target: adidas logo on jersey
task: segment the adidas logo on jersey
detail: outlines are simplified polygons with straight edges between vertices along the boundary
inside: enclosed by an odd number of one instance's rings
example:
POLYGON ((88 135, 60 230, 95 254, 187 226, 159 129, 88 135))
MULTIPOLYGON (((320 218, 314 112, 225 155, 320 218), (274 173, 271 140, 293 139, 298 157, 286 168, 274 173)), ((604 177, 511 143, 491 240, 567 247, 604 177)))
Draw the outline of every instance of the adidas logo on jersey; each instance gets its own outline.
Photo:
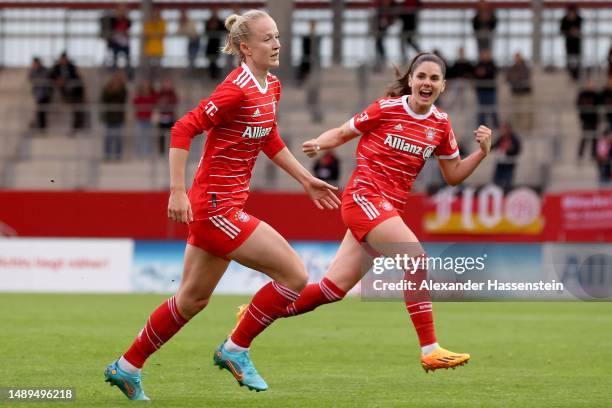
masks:
POLYGON ((411 153, 418 156, 421 155, 425 159, 429 158, 433 152, 434 146, 428 146, 424 149, 420 146, 409 143, 401 137, 391 134, 387 134, 384 144, 389 146, 395 149, 406 152, 411 153))
POLYGON ((259 109, 257 108, 253 114, 252 117, 255 118, 259 117, 263 114, 261 114, 259 109))
POLYGON ((393 129, 397 131, 403 131, 403 128, 401 124, 397 124, 393 129))
POLYGON ((266 136, 271 132, 272 128, 272 127, 251 126, 247 126, 242 135, 243 138, 247 138, 256 139, 261 138, 266 136))

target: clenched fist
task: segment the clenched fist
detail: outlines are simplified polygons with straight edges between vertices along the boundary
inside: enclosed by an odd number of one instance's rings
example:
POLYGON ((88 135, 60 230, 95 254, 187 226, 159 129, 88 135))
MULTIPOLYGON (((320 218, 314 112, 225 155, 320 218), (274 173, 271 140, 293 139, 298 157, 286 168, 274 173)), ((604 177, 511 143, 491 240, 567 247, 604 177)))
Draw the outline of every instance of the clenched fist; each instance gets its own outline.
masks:
POLYGON ((474 132, 475 139, 479 144, 482 151, 485 155, 489 153, 491 149, 491 140, 492 130, 485 126, 481 125, 474 132))

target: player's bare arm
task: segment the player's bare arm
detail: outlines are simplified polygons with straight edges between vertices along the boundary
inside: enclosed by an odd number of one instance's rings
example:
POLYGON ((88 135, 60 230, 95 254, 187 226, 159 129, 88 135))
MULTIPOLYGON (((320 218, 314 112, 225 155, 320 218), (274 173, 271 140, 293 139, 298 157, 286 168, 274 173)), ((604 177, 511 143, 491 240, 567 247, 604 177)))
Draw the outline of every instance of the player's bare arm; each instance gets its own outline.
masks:
POLYGON ((338 188, 312 176, 312 174, 300 164, 290 151, 285 147, 271 160, 280 167, 300 183, 319 209, 337 209, 341 203, 339 199, 334 193, 338 188))
POLYGON ((459 184, 472 174, 481 161, 487 156, 491 148, 491 129, 481 125, 474 132, 475 139, 481 148, 474 152, 467 157, 463 159, 459 157, 449 160, 442 159, 438 160, 444 180, 450 185, 454 186, 459 184))
POLYGON ((186 224, 194 220, 190 202, 186 194, 185 179, 185 171, 187 159, 189 152, 186 150, 178 148, 170 148, 169 158, 170 172, 170 195, 167 213, 169 219, 186 224))
POLYGON ((328 130, 323 133, 318 137, 304 142, 302 146, 303 151, 307 156, 313 158, 321 150, 331 149, 341 145, 349 141, 358 136, 350 127, 348 120, 342 126, 328 130))

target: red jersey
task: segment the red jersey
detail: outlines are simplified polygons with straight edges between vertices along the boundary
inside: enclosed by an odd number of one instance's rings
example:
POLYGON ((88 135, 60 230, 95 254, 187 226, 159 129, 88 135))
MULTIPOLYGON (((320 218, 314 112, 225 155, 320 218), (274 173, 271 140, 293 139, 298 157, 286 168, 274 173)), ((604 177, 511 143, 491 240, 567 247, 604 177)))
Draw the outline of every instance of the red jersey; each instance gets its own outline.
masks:
POLYGON ((178 120, 171 132, 171 147, 189 149, 192 138, 206 130, 207 137, 202 156, 189 195, 195 219, 204 219, 214 215, 224 214, 234 207, 242 208, 248 197, 250 180, 256 159, 261 149, 271 159, 285 146, 278 133, 276 118, 276 108, 281 96, 281 84, 276 76, 268 74, 263 88, 256 80, 247 65, 244 64, 232 71, 207 99, 202 100, 197 107, 178 120))
POLYGON ((363 194, 370 192, 382 196, 391 202, 398 210, 403 211, 407 196, 415 179, 432 153, 440 159, 452 159, 460 155, 448 115, 432 106, 428 113, 420 115, 412 111, 408 103, 409 96, 385 97, 377 100, 361 113, 354 116, 349 122, 352 130, 361 135, 356 154, 357 165, 344 194, 363 194))

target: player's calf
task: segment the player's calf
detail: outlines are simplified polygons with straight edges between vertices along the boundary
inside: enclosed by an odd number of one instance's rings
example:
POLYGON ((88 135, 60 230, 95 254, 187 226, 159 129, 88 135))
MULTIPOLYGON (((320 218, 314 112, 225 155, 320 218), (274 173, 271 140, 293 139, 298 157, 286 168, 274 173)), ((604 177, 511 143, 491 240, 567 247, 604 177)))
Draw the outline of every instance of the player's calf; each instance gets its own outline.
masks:
POLYGON ((343 299, 347 293, 327 278, 323 278, 320 282, 307 285, 301 293, 298 299, 287 306, 283 317, 295 316, 309 312, 321 305, 336 302, 343 299))

